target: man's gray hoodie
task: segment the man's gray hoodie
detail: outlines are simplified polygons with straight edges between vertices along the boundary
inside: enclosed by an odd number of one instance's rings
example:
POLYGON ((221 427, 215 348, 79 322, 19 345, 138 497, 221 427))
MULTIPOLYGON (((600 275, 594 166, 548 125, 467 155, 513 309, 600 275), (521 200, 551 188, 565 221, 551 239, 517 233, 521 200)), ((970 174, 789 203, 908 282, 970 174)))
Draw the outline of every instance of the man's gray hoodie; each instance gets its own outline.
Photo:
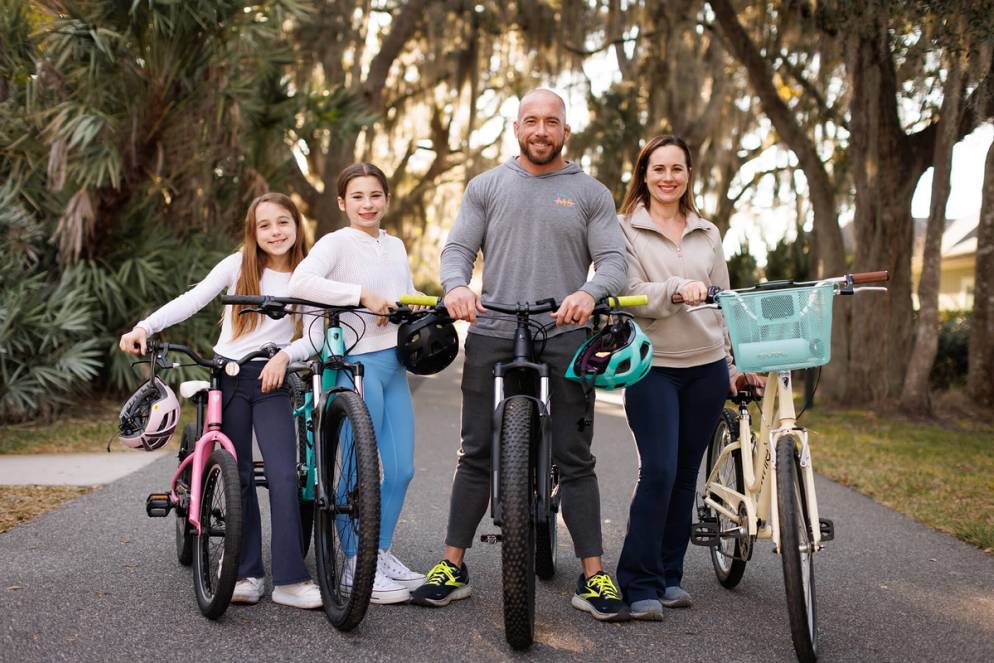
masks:
MULTIPOLYGON (((533 302, 550 297, 560 301, 577 290, 587 291, 596 301, 606 296, 619 294, 627 285, 627 265, 624 238, 618 223, 613 199, 606 187, 571 162, 555 172, 535 176, 520 166, 515 157, 472 179, 468 185, 456 220, 441 255, 440 279, 445 292, 469 283, 477 254, 482 249, 484 261, 482 299, 504 303, 533 302), (591 262, 597 272, 587 281, 591 262)), ((469 332, 508 338, 513 338, 514 321, 492 313, 480 314, 469 332)), ((550 331, 549 336, 578 328, 574 325, 565 325, 550 331)))

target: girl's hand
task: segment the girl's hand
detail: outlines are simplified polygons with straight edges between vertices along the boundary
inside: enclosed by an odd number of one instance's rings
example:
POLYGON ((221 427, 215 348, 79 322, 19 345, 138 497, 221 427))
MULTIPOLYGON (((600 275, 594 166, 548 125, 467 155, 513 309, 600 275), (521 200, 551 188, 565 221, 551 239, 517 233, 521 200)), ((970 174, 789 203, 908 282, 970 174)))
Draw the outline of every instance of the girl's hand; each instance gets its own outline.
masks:
POLYGON ((360 305, 372 312, 378 314, 376 326, 384 326, 390 323, 387 317, 392 308, 391 303, 376 293, 363 288, 360 297, 360 305))
POLYGON ((260 374, 259 379, 261 383, 261 392, 266 393, 279 389, 282 385, 284 380, 286 369, 290 360, 289 356, 286 352, 281 350, 268 361, 260 374))
POLYGON ((120 337, 119 346, 122 351, 134 355, 141 356, 145 354, 147 350, 147 333, 144 328, 137 326, 129 332, 120 337))
POLYGON ((678 289, 677 293, 682 297, 683 303, 691 306, 695 306, 701 304, 707 296, 707 287, 704 283, 697 281, 691 281, 678 289))

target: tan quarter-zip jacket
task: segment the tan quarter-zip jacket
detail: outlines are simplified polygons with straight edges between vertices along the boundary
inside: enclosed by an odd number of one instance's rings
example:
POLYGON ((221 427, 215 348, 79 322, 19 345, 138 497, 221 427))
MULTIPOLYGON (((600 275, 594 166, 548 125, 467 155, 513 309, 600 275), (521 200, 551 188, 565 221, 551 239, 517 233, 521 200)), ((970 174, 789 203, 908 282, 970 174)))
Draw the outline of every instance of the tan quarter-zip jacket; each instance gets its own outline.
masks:
POLYGON ((628 281, 627 294, 648 295, 649 304, 634 309, 638 324, 650 338, 654 346, 653 366, 681 368, 702 365, 725 358, 729 365, 730 377, 735 375, 723 317, 718 310, 708 308, 689 313, 686 306, 671 304, 671 296, 689 281, 699 281, 708 286, 729 287, 729 277, 719 232, 716 226, 691 212, 687 216, 687 225, 678 246, 666 238, 654 223, 645 207, 640 206, 628 216, 618 216, 625 237, 628 263, 628 281))

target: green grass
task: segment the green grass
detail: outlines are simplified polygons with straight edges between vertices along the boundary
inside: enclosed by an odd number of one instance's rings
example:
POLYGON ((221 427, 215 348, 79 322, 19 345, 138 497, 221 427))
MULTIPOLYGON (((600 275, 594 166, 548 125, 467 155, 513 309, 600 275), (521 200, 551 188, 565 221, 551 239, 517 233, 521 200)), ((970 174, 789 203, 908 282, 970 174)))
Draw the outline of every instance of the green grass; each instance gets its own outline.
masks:
POLYGON ((891 413, 879 414, 871 411, 837 410, 819 408, 805 413, 802 422, 809 430, 815 467, 818 472, 854 489, 924 524, 994 553, 994 425, 964 419, 949 421, 913 421, 891 413))
MULTIPOLYGON (((78 404, 61 418, 53 422, 42 421, 0 426, 0 454, 69 453, 78 453, 106 451, 108 439, 112 441, 110 449, 115 452, 136 452, 117 441, 118 420, 121 402, 107 400, 95 400, 78 404)), ((166 448, 178 448, 179 432, 184 424, 195 422, 196 407, 184 401, 181 411, 181 419, 178 431, 166 448)))

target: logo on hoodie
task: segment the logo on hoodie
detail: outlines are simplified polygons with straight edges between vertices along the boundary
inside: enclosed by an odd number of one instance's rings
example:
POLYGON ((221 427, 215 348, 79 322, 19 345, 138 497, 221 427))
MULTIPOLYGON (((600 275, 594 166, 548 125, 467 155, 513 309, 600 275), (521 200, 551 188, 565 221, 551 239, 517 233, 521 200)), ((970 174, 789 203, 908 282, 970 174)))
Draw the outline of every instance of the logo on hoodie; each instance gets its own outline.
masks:
POLYGON ((573 208, 576 204, 573 200, 559 196, 557 196, 555 200, 555 204, 561 206, 568 208, 573 208))

